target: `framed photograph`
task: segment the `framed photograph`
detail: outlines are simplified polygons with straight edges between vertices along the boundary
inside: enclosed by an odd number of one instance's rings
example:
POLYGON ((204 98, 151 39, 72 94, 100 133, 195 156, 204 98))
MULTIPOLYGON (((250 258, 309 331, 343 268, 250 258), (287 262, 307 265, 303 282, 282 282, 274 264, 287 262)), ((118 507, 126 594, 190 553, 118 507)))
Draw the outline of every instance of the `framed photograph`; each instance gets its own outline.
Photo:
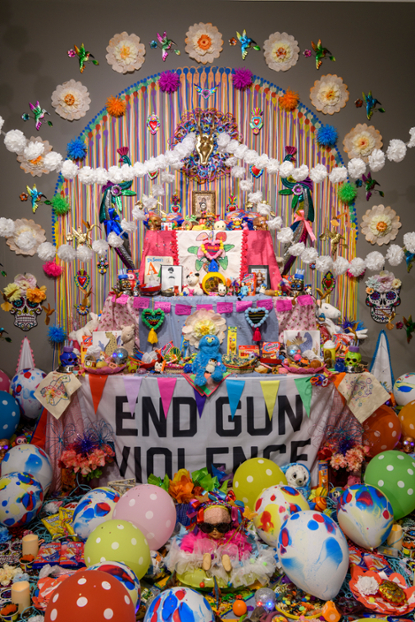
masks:
POLYGON ((250 265, 248 271, 250 273, 256 275, 256 287, 257 291, 263 284, 266 289, 270 289, 270 284, 269 269, 268 265, 250 265))
POLYGON ((198 217, 202 217, 203 214, 208 213, 216 214, 216 196, 215 192, 211 191, 194 191, 192 194, 192 215, 198 217))
POLYGON ((183 268, 182 266, 166 265, 161 265, 161 291, 175 291, 175 288, 177 288, 178 294, 182 289, 182 280, 183 268))

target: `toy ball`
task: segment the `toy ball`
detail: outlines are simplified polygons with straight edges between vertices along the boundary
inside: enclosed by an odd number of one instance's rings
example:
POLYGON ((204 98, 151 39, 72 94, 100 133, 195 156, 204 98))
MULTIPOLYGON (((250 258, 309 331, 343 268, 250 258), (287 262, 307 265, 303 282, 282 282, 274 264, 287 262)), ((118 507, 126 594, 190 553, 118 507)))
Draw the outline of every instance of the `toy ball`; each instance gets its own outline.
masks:
POLYGON ((382 491, 389 501, 392 507, 394 519, 397 520, 404 517, 415 509, 415 461, 411 456, 399 451, 392 450, 383 452, 374 457, 369 463, 366 469, 364 477, 364 482, 375 487, 382 491))
POLYGON ((232 608, 233 612, 237 617, 241 617, 243 615, 247 612, 247 606, 244 600, 240 599, 234 601, 232 608))
POLYGON ((73 517, 72 525, 75 532, 80 538, 86 540, 95 528, 103 522, 112 518, 112 513, 120 497, 119 493, 108 487, 101 487, 92 490, 83 496, 76 507, 73 517))
POLYGON ((119 580, 107 573, 100 570, 89 571, 85 569, 70 576, 61 583, 52 593, 45 613, 45 622, 103 622, 111 620, 115 622, 135 622, 135 610, 132 600, 119 580))
POLYGON ((291 515, 281 529, 278 542, 278 553, 283 570, 294 584, 306 592, 323 600, 331 600, 336 597, 346 576, 349 564, 349 551, 346 539, 338 525, 329 516, 313 511, 302 511, 291 515))
POLYGON ((6 454, 1 464, 1 475, 3 476, 13 472, 22 472, 27 473, 34 477, 42 486, 45 496, 50 487, 52 481, 53 471, 49 456, 47 455, 45 451, 32 444, 19 444, 9 450, 6 454))
POLYGON ((37 368, 30 368, 22 370, 12 378, 10 388, 19 405, 21 410, 21 414, 30 419, 37 419, 43 410, 43 407, 34 395, 35 391, 42 380, 46 377, 46 373, 37 368))
POLYGON ((393 409, 385 405, 381 405, 363 424, 364 433, 363 436, 363 442, 370 447, 370 453, 373 457, 382 451, 394 449, 398 442, 401 435, 401 425, 400 420, 393 409))
POLYGON ((84 553, 85 564, 89 567, 100 562, 111 561, 118 561, 123 563, 133 570, 139 580, 146 574, 150 563, 150 551, 148 543, 141 531, 134 525, 128 521, 111 519, 102 523, 92 531, 85 544, 84 553))
POLYGON ((0 391, 4 391, 8 392, 10 387, 10 380, 8 376, 4 371, 0 370, 0 391))
POLYGON ((121 347, 119 347, 115 349, 111 355, 113 362, 119 365, 123 364, 127 361, 129 354, 128 356, 128 352, 125 348, 121 347))
POLYGON ((115 509, 113 514, 113 518, 129 521, 139 528, 147 540, 149 545, 152 550, 156 550, 162 547, 172 535, 176 522, 176 511, 174 503, 172 499, 168 493, 160 487, 150 484, 141 484, 129 490, 122 496, 115 509))
POLYGON ((263 490, 271 486, 288 484, 286 478, 279 466, 269 459, 261 458, 252 458, 242 463, 237 469, 234 476, 233 487, 236 499, 243 502, 252 510, 258 497, 263 490))
POLYGON ((101 562, 87 569, 90 570, 99 570, 108 573, 119 581, 126 589, 136 610, 139 608, 141 599, 141 588, 140 583, 134 572, 124 563, 111 561, 113 562, 101 562))
POLYGON ((346 489, 338 499, 337 506, 337 512, 338 522, 343 532, 357 545, 367 549, 375 548, 381 545, 387 538, 392 528, 394 520, 392 507, 387 498, 381 491, 370 485, 352 485, 346 489))
POLYGON ((257 608, 262 606, 269 611, 272 611, 274 608, 277 600, 275 592, 269 588, 263 587, 258 589, 255 593, 255 601, 257 608))
POLYGON ((41 484, 30 475, 26 473, 13 472, 1 477, 0 482, 0 523, 7 527, 21 527, 26 525, 37 516, 41 509, 44 497, 43 490, 41 484))
POLYGON ((20 408, 18 403, 14 397, 5 391, 0 391, 0 433, 3 439, 4 438, 10 439, 17 429, 20 419, 20 408))
POLYGON ((396 380, 393 388, 393 392, 396 402, 399 406, 403 406, 414 400, 415 400, 415 372, 411 372, 401 376, 396 380))
POLYGON ((166 620, 180 620, 188 622, 214 622, 214 616, 211 608, 207 600, 197 592, 192 589, 184 587, 177 587, 164 591, 155 598, 147 609, 144 620, 144 622, 166 622, 166 620))
POLYGON ((254 524, 258 533, 262 540, 272 547, 277 546, 278 538, 281 527, 291 514, 304 510, 309 510, 310 508, 308 503, 300 492, 295 487, 277 485, 266 489, 260 495, 256 501, 254 508, 256 515, 253 519, 254 524))

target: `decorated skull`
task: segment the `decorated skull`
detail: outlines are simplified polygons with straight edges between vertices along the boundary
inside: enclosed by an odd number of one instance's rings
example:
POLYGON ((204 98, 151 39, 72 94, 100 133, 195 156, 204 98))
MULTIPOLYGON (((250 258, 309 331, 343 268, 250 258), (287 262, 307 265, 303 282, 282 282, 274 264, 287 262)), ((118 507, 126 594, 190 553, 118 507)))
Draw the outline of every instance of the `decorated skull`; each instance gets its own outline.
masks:
POLYGON ((267 219, 265 216, 261 215, 256 217, 253 220, 253 224, 254 230, 268 230, 267 219))
POLYGON ((157 230, 161 230, 161 217, 157 214, 153 212, 150 212, 149 215, 147 223, 148 228, 153 231, 157 230))
POLYGON ((347 353, 344 361, 346 366, 356 367, 361 364, 361 355, 359 351, 359 347, 355 346, 350 346, 347 353))
POLYGON ((33 302, 29 301, 23 292, 21 298, 17 299, 12 302, 12 308, 10 312, 14 317, 14 325, 24 331, 28 331, 38 325, 37 316, 42 313, 42 302, 33 302))
POLYGON ((375 322, 387 324, 393 317, 395 308, 401 304, 400 293, 401 283, 399 279, 395 279, 393 274, 385 271, 379 274, 369 278, 366 282, 366 304, 370 309, 372 318, 375 322))

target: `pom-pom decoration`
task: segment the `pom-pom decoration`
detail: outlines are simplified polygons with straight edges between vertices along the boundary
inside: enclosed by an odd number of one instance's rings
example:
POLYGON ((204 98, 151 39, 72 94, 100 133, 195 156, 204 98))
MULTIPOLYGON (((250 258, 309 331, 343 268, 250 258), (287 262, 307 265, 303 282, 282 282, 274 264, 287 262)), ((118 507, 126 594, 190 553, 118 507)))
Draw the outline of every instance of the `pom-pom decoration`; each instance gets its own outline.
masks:
POLYGON ((62 327, 55 325, 53 325, 48 327, 48 337, 49 341, 53 344, 63 344, 67 336, 65 331, 62 327))
POLYGON ((350 205, 356 199, 357 193, 356 187, 347 182, 347 183, 342 184, 339 188, 338 192, 338 196, 343 203, 350 205))
POLYGON ((180 84, 180 78, 175 71, 165 71, 160 74, 159 81, 159 87, 162 92, 168 93, 172 93, 176 92, 179 88, 180 84))
POLYGON ((243 91, 247 89, 252 85, 253 81, 253 73, 249 69, 245 68, 238 68, 234 70, 232 77, 233 86, 238 90, 243 91))
POLYGON ((328 147, 332 147, 336 144, 338 137, 338 133, 336 128, 329 124, 320 126, 317 130, 316 136, 318 144, 322 146, 328 147))
POLYGON ((75 139, 67 144, 67 157, 71 160, 82 160, 86 157, 87 149, 85 143, 80 139, 75 139))
POLYGON ((66 214, 70 209, 70 206, 68 202, 62 197, 58 195, 54 196, 51 202, 54 210, 57 215, 62 216, 66 214))
POLYGON ((106 105, 106 109, 109 115, 113 117, 118 118, 124 115, 126 110, 126 102, 119 97, 110 96, 107 100, 106 105))
POLYGON ((57 278, 62 274, 63 270, 63 268, 57 264, 56 263, 55 261, 48 261, 42 265, 43 269, 46 275, 50 277, 51 278, 57 278))
POLYGON ((49 242, 44 242, 38 246, 37 251, 38 257, 43 261, 48 262, 52 262, 56 255, 56 251, 57 251, 56 247, 49 242))
POLYGON ((293 91, 288 88, 284 95, 280 96, 278 100, 281 108, 287 111, 292 111, 297 108, 299 101, 299 96, 298 92, 293 91))

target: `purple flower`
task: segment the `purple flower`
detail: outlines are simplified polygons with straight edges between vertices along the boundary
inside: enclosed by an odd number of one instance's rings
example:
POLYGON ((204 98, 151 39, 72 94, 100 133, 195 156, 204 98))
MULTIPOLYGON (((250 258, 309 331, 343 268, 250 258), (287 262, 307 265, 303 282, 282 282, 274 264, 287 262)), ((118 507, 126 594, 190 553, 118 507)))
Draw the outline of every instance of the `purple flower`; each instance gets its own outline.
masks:
POLYGON ((397 322, 396 324, 396 328, 399 329, 403 329, 404 325, 403 322, 397 322))
POLYGON ((312 53, 311 50, 307 49, 303 51, 303 53, 305 57, 311 57, 312 53))
POLYGON ((387 292, 391 290, 392 288, 392 283, 394 279, 394 278, 393 274, 389 274, 382 276, 378 275, 378 282, 377 291, 382 292, 387 292))
POLYGON ((292 189, 294 194, 298 196, 299 196, 303 193, 303 189, 301 185, 300 184, 296 184, 292 189))
POLYGON ((76 56, 76 52, 72 49, 69 49, 71 50, 68 50, 68 56, 72 58, 76 56))
POLYGON ((180 85, 180 79, 176 72, 172 71, 165 71, 160 74, 159 83, 159 87, 162 92, 173 93, 177 91, 180 85))
POLYGON ((113 196, 119 196, 121 196, 120 195, 122 191, 121 186, 117 184, 113 186, 112 185, 111 192, 113 196))
POLYGON ((251 86, 253 82, 253 73, 249 69, 245 68, 238 68, 234 70, 232 78, 233 84, 236 89, 240 90, 244 90, 251 86))

